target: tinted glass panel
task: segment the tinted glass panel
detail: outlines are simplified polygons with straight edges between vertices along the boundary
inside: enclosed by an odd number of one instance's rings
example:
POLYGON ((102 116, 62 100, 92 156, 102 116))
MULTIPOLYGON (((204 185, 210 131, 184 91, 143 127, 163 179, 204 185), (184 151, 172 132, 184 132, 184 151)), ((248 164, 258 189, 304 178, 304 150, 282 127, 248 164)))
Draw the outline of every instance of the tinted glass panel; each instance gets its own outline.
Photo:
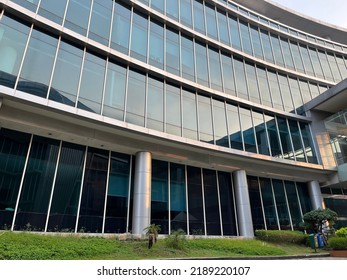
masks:
MULTIPOLYGON (((181 23, 182 23, 188 26, 192 26, 192 11, 191 0, 180 0, 180 19, 181 23)), ((170 0, 169 0, 170 2, 172 1, 170 0)))
POLYGON ((100 43, 108 46, 109 39, 110 33, 110 28, 112 13, 113 1, 94 0, 93 4, 93 8, 91 17, 89 29, 89 33, 88 37, 100 43))
POLYGON ((130 16, 131 18, 130 8, 124 5, 118 1, 116 1, 114 8, 114 15, 112 28, 111 41, 111 46, 112 48, 117 50, 126 54, 128 54, 130 30, 130 16))
POLYGON ((154 224, 160 225, 161 228, 160 233, 163 234, 167 234, 169 230, 168 229, 168 216, 169 212, 168 195, 168 163, 162 161, 152 160, 152 176, 151 199, 151 223, 154 224))
POLYGON ((183 136, 189 138, 193 139, 197 139, 197 112, 196 103, 195 99, 196 97, 195 93, 192 93, 184 90, 182 91, 183 111, 183 136))
POLYGON ((62 145, 53 194, 47 231, 60 231, 65 232, 70 231, 74 232, 76 224, 77 213, 80 193, 83 167, 85 155, 85 147, 65 142, 62 145))
POLYGON ((10 18, 5 16, 3 16, 1 20, 0 27, 3 31, 1 40, 0 41, 0 84, 9 87, 14 88, 20 65, 23 55, 29 31, 29 28, 21 23, 10 18))
POLYGON ((150 31, 149 62, 150 64, 159 68, 163 69, 164 65, 164 30, 162 25, 158 23, 158 24, 152 21, 150 23, 150 31))
POLYGON ((202 44, 198 43, 195 43, 196 61, 197 82, 200 84, 207 86, 209 85, 208 70, 207 61, 207 57, 206 46, 202 44))
POLYGON ((272 180, 273 184, 273 187, 275 195, 277 211, 281 230, 290 230, 291 228, 290 220, 289 215, 287 203, 286 196, 284 189, 283 181, 277 180, 272 180))
POLYGON ((89 19, 91 4, 91 0, 70 0, 69 2, 67 11, 64 26, 80 34, 85 36, 87 32, 87 30, 89 19))
POLYGON ((18 90, 24 91, 44 98, 47 96, 49 83, 51 74, 58 41, 54 38, 39 31, 33 30, 22 68, 19 81, 17 87, 18 90))
POLYGON ((49 99, 71 106, 75 106, 77 92, 78 90, 79 80, 81 68, 83 54, 83 50, 82 50, 62 41, 59 49, 54 71, 53 76, 49 97, 49 99))
POLYGON ((193 46, 193 42, 189 39, 185 37, 181 36, 181 45, 182 65, 182 77, 192 81, 194 81, 194 63, 193 46))
POLYGON ((257 150, 255 138, 255 134, 252 121, 251 112, 247 109, 240 108, 239 110, 240 114, 241 126, 243 133, 243 138, 244 142, 245 150, 250 152, 257 153, 257 150))
POLYGON ((208 36, 212 38, 217 39, 217 28, 216 13, 213 6, 211 6, 206 3, 205 8, 206 16, 207 34, 208 36))
POLYGON ((63 19, 65 11, 67 0, 54 1, 48 0, 41 0, 40 2, 40 6, 38 12, 38 14, 43 16, 59 24, 62 24, 63 19))
POLYGON ((187 218, 186 199, 186 195, 185 172, 185 167, 182 165, 170 163, 170 207, 171 231, 182 229, 187 233, 187 218))
POLYGON ((285 181, 285 189, 287 196, 292 222, 294 231, 295 230, 299 230, 300 229, 300 225, 302 222, 302 217, 298 198, 295 184, 292 182, 285 181))
POLYGON ((37 7, 39 0, 14 0, 12 1, 34 12, 36 12, 37 7))
POLYGON ((203 173, 204 191, 205 203, 206 221, 206 225, 207 235, 221 235, 220 215, 219 208, 219 199, 218 192, 216 171, 203 169, 203 173))
POLYGON ((253 225, 254 229, 265 229, 264 219, 263 212, 262 203, 260 195, 258 178, 249 176, 248 179, 248 185, 250 201, 253 225))
POLYGON ((152 78, 148 78, 148 84, 147 117, 147 127, 160 131, 164 131, 164 95, 163 91, 164 89, 164 85, 163 81, 159 81, 152 78))
POLYGON ((291 136, 288 127, 286 119, 278 117, 277 118, 278 126, 279 130, 282 147, 283 153, 283 157, 287 159, 291 159, 294 160, 294 156, 291 141, 291 136))
POLYGON ((44 231, 46 222, 47 214, 51 192, 58 155, 59 147, 59 141, 54 140, 37 136, 34 136, 27 167, 26 170, 19 202, 15 225, 15 230, 23 230, 44 231))
POLYGON ((264 117, 263 114, 252 111, 252 116, 256 135, 256 139, 258 150, 260 154, 269 155, 270 155, 270 150, 266 128, 264 121, 264 117))
POLYGON ((220 146, 229 147, 228 135, 227 128, 226 114, 225 107, 225 103, 220 101, 215 100, 211 100, 213 101, 213 113, 214 127, 215 143, 220 146))
POLYGON ((218 51, 210 48, 208 49, 209 59, 210 82, 212 88, 217 90, 222 91, 222 78, 221 69, 220 56, 218 51))
POLYGON ((146 62, 147 58, 147 44, 148 22, 147 18, 143 15, 137 13, 133 13, 132 29, 131 38, 131 56, 142 61, 146 62))
POLYGON ((112 151, 111 156, 109 179, 107 194, 106 210, 105 225, 104 232, 107 233, 111 232, 114 233, 122 233, 126 232, 127 221, 128 205, 129 187, 130 163, 131 161, 130 156, 113 152, 112 151))
POLYGON ((28 134, 17 132, 3 128, 1 128, 0 133, 0 229, 9 230, 11 227, 19 189, 26 158, 31 136, 28 134))
POLYGON ((218 21, 219 37, 221 38, 219 38, 221 42, 226 44, 229 45, 230 43, 229 33, 228 26, 227 17, 225 13, 221 11, 218 11, 217 14, 218 21))
POLYGON ((238 107, 230 104, 227 104, 227 114, 229 130, 230 143, 230 147, 236 149, 243 150, 242 132, 241 130, 239 117, 238 107))
POLYGON ((218 177, 220 196, 221 211, 222 217, 223 235, 233 235, 233 236, 237 235, 236 226, 234 202, 234 198, 232 186, 231 181, 231 177, 230 173, 224 172, 218 172, 218 177))
POLYGON ((281 151, 278 132, 276 122, 274 117, 267 115, 265 115, 265 121, 268 132, 269 140, 270 141, 271 153, 273 157, 280 157, 282 156, 282 152, 281 151))
POLYGON ((181 104, 180 89, 177 87, 167 84, 166 87, 166 104, 165 108, 166 116, 166 132, 172 134, 181 136, 181 104))
POLYGON ((296 183, 301 207, 302 211, 303 215, 304 214, 312 210, 311 202, 310 199, 307 186, 305 183, 296 183))
POLYGON ((145 99, 145 86, 146 76, 137 72, 131 70, 129 71, 128 88, 127 98, 126 113, 126 122, 128 122, 139 125, 144 126, 145 99))
POLYGON ((178 20, 179 12, 179 0, 166 0, 166 15, 177 20, 178 20))
POLYGON ((203 5, 202 0, 195 0, 194 2, 193 0, 193 5, 194 23, 194 29, 204 34, 205 32, 205 25, 203 5))
POLYGON ((101 233, 103 221, 105 203, 106 183, 107 177, 109 152, 93 148, 88 148, 87 158, 84 178, 78 225, 77 231, 82 232, 101 233))
POLYGON ((221 57, 222 59, 223 83, 224 81, 224 92, 228 94, 230 94, 236 96, 235 84, 234 80, 233 63, 233 62, 230 56, 222 53, 221 57))
POLYGON ((100 114, 101 109, 101 104, 103 92, 104 79, 105 69, 105 59, 99 57, 91 54, 86 52, 82 73, 78 104, 78 108, 79 108, 100 114))
POLYGON ((200 136, 199 140, 213 144, 214 142, 212 124, 211 98, 210 100, 210 98, 199 95, 198 94, 198 98, 199 120, 199 136, 200 136))
POLYGON ((241 50, 241 40, 239 30, 239 25, 237 19, 237 18, 231 16, 228 17, 229 21, 229 27, 232 44, 232 47, 241 50))
POLYGON ((277 230, 278 228, 277 218, 272 188, 270 179, 264 178, 260 178, 260 186, 261 190, 264 209, 266 223, 267 225, 267 229, 273 230, 277 230))
POLYGON ((308 162, 311 163, 317 163, 317 159, 315 151, 311 134, 309 126, 307 123, 300 123, 300 128, 307 157, 308 162))
POLYGON ((107 71, 106 83, 104 100, 103 115, 120 120, 124 119, 125 94, 126 88, 126 68, 113 62, 109 61, 107 71))
POLYGON ((204 218, 203 199, 202 192, 201 173, 201 169, 199 168, 187 166, 187 171, 188 193, 189 218, 189 235, 205 235, 204 224, 204 218))
POLYGON ((180 75, 180 50, 179 37, 178 33, 175 32, 168 29, 166 29, 166 56, 165 54, 166 62, 166 70, 171 73, 176 75, 180 75))

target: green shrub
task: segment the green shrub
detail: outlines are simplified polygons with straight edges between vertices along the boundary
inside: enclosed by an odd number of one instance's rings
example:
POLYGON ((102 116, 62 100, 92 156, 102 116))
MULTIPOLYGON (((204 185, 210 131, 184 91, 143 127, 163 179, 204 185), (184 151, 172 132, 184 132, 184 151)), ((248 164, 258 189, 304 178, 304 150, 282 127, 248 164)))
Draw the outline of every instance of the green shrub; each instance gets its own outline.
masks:
POLYGON ((165 239, 166 246, 173 249, 183 250, 184 249, 186 240, 185 239, 185 231, 181 229, 174 231, 165 239))
POLYGON ((269 242, 278 243, 283 243, 302 244, 306 244, 307 239, 307 235, 303 233, 298 231, 280 230, 255 230, 255 235, 257 239, 269 242))
POLYGON ((336 236, 339 237, 347 237, 347 227, 343 227, 345 228, 340 228, 340 229, 336 231, 336 236))
POLYGON ((347 250, 347 237, 331 237, 329 240, 329 245, 332 249, 337 250, 347 250))

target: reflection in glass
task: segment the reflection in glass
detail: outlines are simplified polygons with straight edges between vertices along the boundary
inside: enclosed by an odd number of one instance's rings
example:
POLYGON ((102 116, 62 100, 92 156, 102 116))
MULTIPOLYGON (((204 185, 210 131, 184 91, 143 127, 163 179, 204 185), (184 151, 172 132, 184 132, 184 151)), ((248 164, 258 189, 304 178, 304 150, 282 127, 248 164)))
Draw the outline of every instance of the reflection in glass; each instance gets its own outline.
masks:
POLYGON ((182 90, 183 113, 183 136, 189 138, 196 140, 197 138, 197 115, 196 100, 195 102, 196 97, 195 93, 190 92, 186 90, 182 90))
POLYGON ((133 15, 132 22, 131 43, 130 54, 131 56, 144 62, 146 62, 147 58, 147 45, 148 23, 147 16, 134 12, 133 15))
POLYGON ((231 95, 236 96, 235 84, 234 79, 233 65, 233 61, 231 57, 229 55, 222 53, 221 57, 222 61, 223 80, 224 84, 224 92, 231 95))
POLYGON ((180 50, 179 37, 178 33, 167 28, 166 31, 166 52, 165 56, 166 60, 166 71, 176 75, 180 75, 180 50))
POLYGON ((257 177, 247 176, 248 182, 248 187, 250 200, 252 217, 253 225, 254 229, 265 229, 265 226, 263 212, 261 196, 260 192, 258 179, 257 177))
POLYGON ((105 67, 105 59, 92 54, 87 52, 85 56, 82 73, 82 75, 79 95, 78 102, 78 108, 86 110, 100 114, 101 108, 101 104, 103 91, 105 67))
POLYGON ((48 91, 48 87, 52 71, 53 64, 57 46, 58 40, 55 38, 41 32, 37 30, 32 30, 31 36, 20 75, 20 78, 17 87, 18 90, 24 91, 40 97, 46 98, 48 91))
POLYGON ((252 117, 254 125, 254 127, 256 135, 256 139, 258 150, 260 154, 269 155, 270 155, 270 150, 266 128, 264 121, 264 117, 262 113, 257 113, 259 112, 252 111, 252 117))
POLYGON ((209 84, 208 72, 207 59, 206 45, 196 42, 195 45, 196 58, 197 82, 202 85, 208 86, 209 84))
POLYGON ((86 0, 82 1, 78 0, 69 0, 64 26, 84 36, 86 36, 88 25, 91 6, 91 0, 86 0))
POLYGON ((189 39, 183 36, 181 38, 181 46, 182 66, 182 77, 187 79, 193 81, 195 80, 194 73, 194 63, 193 46, 193 42, 189 39))
POLYGON ((251 114, 250 110, 242 108, 239 108, 241 125, 242 130, 243 134, 243 138, 244 142, 245 150, 249 152, 257 153, 257 150, 255 138, 255 134, 253 126, 251 114))
POLYGON ((63 19, 65 11, 67 0, 54 1, 48 0, 41 0, 38 12, 38 14, 55 22, 55 23, 62 24, 63 19))
POLYGON ((186 198, 186 194, 185 171, 185 166, 178 164, 170 163, 170 214, 171 228, 171 232, 176 230, 183 229, 187 234, 187 219, 186 198))
POLYGON ((278 226, 277 217, 274 201, 273 192, 270 179, 266 178, 259 178, 259 180, 261 191, 263 204, 264 208, 265 218, 268 230, 279 230, 278 226))
POLYGON ((71 106, 75 106, 77 92, 78 90, 79 80, 82 62, 83 50, 76 47, 63 41, 61 41, 56 62, 55 65, 52 82, 50 90, 49 99, 58 102, 71 106))
POLYGON ((84 232, 101 233, 102 231, 103 218, 104 214, 106 186, 109 156, 109 152, 107 151, 89 147, 88 150, 85 171, 82 194, 77 232, 84 232))
POLYGON ((109 41, 110 32, 110 28, 112 13, 113 1, 95 0, 93 2, 93 6, 90 23, 89 28, 89 32, 88 37, 98 42, 107 46, 109 41))
POLYGON ((107 194, 106 209, 105 224, 104 233, 122 233, 126 232, 127 220, 128 206, 129 186, 129 182, 130 164, 131 160, 130 156, 118 153, 112 152, 111 156, 109 178, 107 194))
POLYGON ((169 212, 168 195, 168 163, 163 161, 153 160, 152 163, 152 176, 151 199, 151 224, 156 224, 161 226, 160 234, 168 234, 169 231, 168 226, 168 216, 169 212))
POLYGON ((216 13, 214 9, 214 6, 210 5, 207 3, 205 3, 206 21, 207 31, 207 35, 211 38, 217 39, 217 28, 216 13))
POLYGON ((283 156, 285 159, 289 159, 294 160, 293 147, 292 149, 291 137, 287 123, 286 119, 279 117, 277 117, 277 120, 279 131, 281 142, 283 152, 283 156))
POLYGON ((298 230, 301 229, 302 217, 298 198, 295 183, 293 182, 285 181, 285 189, 287 196, 289 209, 290 209, 291 216, 293 227, 294 230, 298 230))
POLYGON ((126 67, 113 62, 109 60, 107 71, 106 83, 103 110, 103 115, 120 120, 124 121, 125 92, 126 94, 126 71, 127 71, 126 67))
POLYGON ((71 143, 63 142, 60 155, 52 200, 49 216, 47 231, 62 231, 64 232, 69 231, 74 232, 76 223, 77 214, 80 192, 85 151, 85 147, 71 143))
POLYGON ((153 78, 149 77, 148 79, 148 83, 147 106, 147 122, 146 127, 154 129, 158 131, 164 131, 164 96, 163 92, 164 88, 164 82, 157 80, 153 78))
POLYGON ((212 170, 203 169, 203 173, 204 193, 205 201, 206 223, 206 227, 207 235, 221 235, 220 215, 219 208, 219 202, 216 171, 212 170))
POLYGON ((129 70, 128 87, 127 99, 126 110, 126 116, 125 121, 131 123, 142 126, 144 126, 145 101, 145 85, 146 77, 144 74, 136 72, 137 71, 129 70))
POLYGON ((189 235, 205 235, 204 222, 203 196, 202 193, 201 169, 196 167, 187 166, 188 199, 189 213, 189 235))
POLYGON ((29 31, 29 27, 26 26, 15 20, 3 15, 1 19, 0 25, 0 29, 3 30, 2 37, 0 41, 0 85, 5 85, 3 86, 14 88, 20 65, 22 59, 28 36, 29 31))
POLYGON ((277 180, 272 180, 275 197, 278 216, 281 231, 282 230, 290 230, 291 228, 290 220, 289 215, 285 192, 284 188, 283 181, 277 180))
POLYGON ((162 25, 151 20, 150 25, 150 39, 149 45, 150 43, 149 50, 149 64, 150 64, 161 69, 163 69, 164 65, 164 29, 162 25))
POLYGON ((44 231, 46 222, 47 214, 54 176, 59 150, 59 141, 34 135, 29 157, 19 201, 17 215, 15 219, 15 230, 23 230, 44 231))
POLYGON ((219 91, 222 91, 222 78, 221 69, 220 56, 218 50, 209 47, 208 51, 209 57, 209 65, 211 88, 215 89, 219 91))
POLYGON ((131 15, 130 8, 125 5, 118 0, 116 0, 114 7, 114 14, 112 27, 111 42, 111 48, 112 48, 123 53, 128 54, 129 44, 130 25, 130 21, 131 15))
POLYGON ((181 103, 180 88, 173 86, 169 84, 166 84, 166 96, 165 100, 166 104, 165 108, 166 118, 166 132, 172 134, 176 135, 181 136, 181 103))
POLYGON ((214 142, 212 123, 211 98, 199 95, 198 96, 198 100, 199 120, 199 140, 205 142, 213 144, 214 142))
POLYGON ((228 133, 227 130, 226 114, 225 109, 225 103, 213 99, 213 111, 214 129, 215 141, 216 145, 227 147, 229 147, 228 133))
POLYGON ((220 194, 220 201, 222 218, 223 234, 225 236, 235 236, 237 235, 235 213, 234 198, 232 184, 232 179, 230 173, 224 172, 218 172, 218 179, 219 185, 218 183, 220 194))
POLYGON ((13 217, 22 176, 31 136, 27 134, 6 129, 7 128, 1 128, 0 133, 0 230, 9 230, 12 224, 13 217))
POLYGON ((243 143, 241 130, 239 117, 240 117, 237 106, 229 104, 227 104, 227 112, 228 124, 229 130, 228 128, 230 140, 230 147, 235 149, 242 150, 243 150, 243 143))

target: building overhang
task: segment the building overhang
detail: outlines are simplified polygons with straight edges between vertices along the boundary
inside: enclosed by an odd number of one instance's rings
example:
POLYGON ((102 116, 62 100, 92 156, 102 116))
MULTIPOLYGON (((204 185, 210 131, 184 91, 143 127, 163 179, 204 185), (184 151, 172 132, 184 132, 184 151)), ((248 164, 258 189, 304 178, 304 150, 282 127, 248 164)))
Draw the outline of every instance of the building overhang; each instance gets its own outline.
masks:
POLYGON ((3 104, 0 110, 0 126, 25 132, 88 146, 130 154, 134 154, 139 151, 150 151, 155 159, 229 172, 242 169, 247 170, 248 175, 304 182, 315 180, 319 181, 322 185, 327 184, 337 171, 324 169, 322 165, 299 162, 236 150, 168 134, 130 124, 102 116, 48 100, 17 91, 15 96, 2 93, 0 88, 0 95, 3 99, 3 104))

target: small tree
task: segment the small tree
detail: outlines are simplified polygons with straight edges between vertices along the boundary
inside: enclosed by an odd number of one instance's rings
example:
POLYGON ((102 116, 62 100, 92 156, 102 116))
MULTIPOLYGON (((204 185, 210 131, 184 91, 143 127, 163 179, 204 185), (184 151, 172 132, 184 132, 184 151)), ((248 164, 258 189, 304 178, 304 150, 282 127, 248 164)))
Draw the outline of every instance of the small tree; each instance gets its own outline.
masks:
POLYGON ((158 235, 161 229, 160 225, 152 224, 151 224, 143 230, 147 231, 146 232, 146 236, 148 236, 148 248, 150 249, 157 240, 158 235))
POLYGON ((308 230, 310 230, 316 233, 322 233, 324 228, 327 227, 332 227, 337 219, 337 213, 328 208, 324 209, 320 209, 313 210, 304 214, 303 218, 304 222, 304 228, 308 230))

